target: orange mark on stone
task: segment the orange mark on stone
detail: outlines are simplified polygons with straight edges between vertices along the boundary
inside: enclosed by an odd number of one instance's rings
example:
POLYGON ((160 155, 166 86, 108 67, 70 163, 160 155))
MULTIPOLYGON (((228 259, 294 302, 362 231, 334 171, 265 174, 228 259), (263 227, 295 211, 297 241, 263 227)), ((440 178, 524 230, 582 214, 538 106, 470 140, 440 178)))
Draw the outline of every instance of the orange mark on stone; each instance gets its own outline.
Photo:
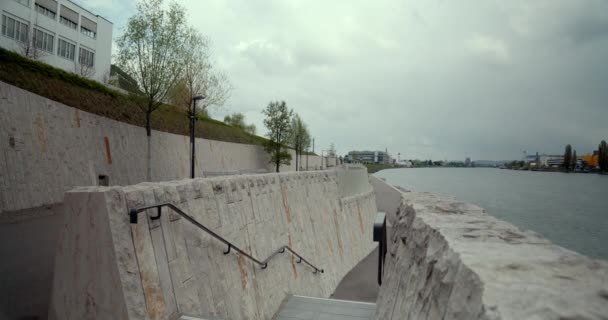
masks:
POLYGON ((343 256, 343 249, 342 242, 340 234, 340 230, 339 225, 337 213, 335 209, 333 210, 334 214, 334 222, 336 229, 336 233, 338 244, 339 251, 341 256, 343 256))
MULTIPOLYGON (((166 304, 159 283, 158 273, 145 264, 140 265, 140 275, 144 292, 144 296, 146 303, 146 310, 150 319, 162 319, 166 318, 166 304)), ((142 233, 149 232, 148 228, 143 228, 136 225, 131 225, 131 229, 134 242, 135 252, 141 264, 144 256, 144 247, 146 242, 142 233)))
POLYGON ((286 191, 284 187, 281 187, 281 192, 284 206, 286 215, 287 221, 289 224, 291 221, 290 210, 289 205, 287 200, 286 191))
POLYGON ((238 260, 239 270, 241 275, 241 279, 242 289, 246 289, 247 285, 247 273, 246 269, 244 256, 240 255, 239 254, 238 260))
MULTIPOLYGON (((297 270, 296 266, 295 259, 294 255, 291 255, 291 262, 293 269, 294 274, 294 278, 297 279, 297 270)), ((291 235, 288 235, 288 243, 289 247, 292 247, 292 240, 291 235)))
POLYGON ((34 123, 36 127, 37 135, 39 146, 42 152, 46 152, 47 148, 48 140, 46 133, 46 129, 44 125, 44 123, 41 117, 39 117, 41 116, 37 117, 34 123))
POLYGON ((152 279, 156 275, 146 270, 145 271, 140 269, 142 284, 144 291, 144 295, 146 302, 146 308, 150 319, 161 319, 165 316, 166 310, 166 305, 163 296, 159 287, 155 285, 152 279))
POLYGON ((80 120, 81 120, 79 115, 79 111, 77 108, 75 111, 75 117, 76 127, 79 128, 80 128, 81 124, 80 125, 80 120))
POLYGON ((364 229, 363 220, 362 218, 360 206, 358 201, 355 203, 357 203, 358 215, 359 223, 362 235, 364 233, 364 229))
POLYGON ((112 164, 112 159, 110 147, 109 139, 107 136, 105 137, 104 138, 106 153, 106 155, 108 164, 112 164))

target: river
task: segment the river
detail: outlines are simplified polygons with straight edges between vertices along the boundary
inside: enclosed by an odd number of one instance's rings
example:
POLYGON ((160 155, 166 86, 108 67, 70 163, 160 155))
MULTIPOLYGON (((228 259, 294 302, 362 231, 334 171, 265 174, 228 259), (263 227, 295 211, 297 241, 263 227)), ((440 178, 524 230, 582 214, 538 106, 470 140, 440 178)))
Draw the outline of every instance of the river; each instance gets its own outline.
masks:
POLYGON ((426 191, 453 195, 459 200, 476 204, 484 208, 489 214, 509 222, 521 228, 536 231, 556 244, 594 258, 608 259, 608 175, 602 176, 595 174, 569 174, 549 172, 538 172, 503 170, 488 168, 409 168, 384 170, 374 174, 379 177, 386 178, 387 182, 414 191, 426 191))

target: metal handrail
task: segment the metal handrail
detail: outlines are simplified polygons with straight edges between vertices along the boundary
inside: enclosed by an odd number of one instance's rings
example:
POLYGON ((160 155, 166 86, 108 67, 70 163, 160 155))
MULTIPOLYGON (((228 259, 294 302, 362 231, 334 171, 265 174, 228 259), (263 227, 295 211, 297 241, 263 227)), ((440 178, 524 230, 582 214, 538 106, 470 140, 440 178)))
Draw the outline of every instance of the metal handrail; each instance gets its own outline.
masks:
POLYGON ((266 269, 270 260, 279 253, 283 253, 287 250, 299 259, 297 263, 303 262, 313 268, 315 273, 319 272, 324 274, 324 270, 318 268, 301 256, 290 247, 285 245, 274 251, 269 257, 262 261, 252 256, 222 237, 206 227, 177 207, 171 203, 167 202, 133 209, 129 210, 130 222, 132 224, 138 224, 138 213, 142 212, 149 209, 157 208, 158 210, 156 216, 149 217, 153 220, 160 219, 162 210, 160 209, 163 207, 168 207, 191 223, 209 234, 221 242, 228 246, 227 250, 222 252, 226 255, 230 253, 231 249, 233 249, 257 264, 261 266, 261 269, 266 269))

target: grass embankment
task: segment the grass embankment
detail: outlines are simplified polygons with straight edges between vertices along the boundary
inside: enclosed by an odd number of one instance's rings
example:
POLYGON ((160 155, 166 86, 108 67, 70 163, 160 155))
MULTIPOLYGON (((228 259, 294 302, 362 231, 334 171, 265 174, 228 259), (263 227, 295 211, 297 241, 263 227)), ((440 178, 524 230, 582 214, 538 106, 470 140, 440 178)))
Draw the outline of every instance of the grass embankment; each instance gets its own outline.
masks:
MULTIPOLYGON (((44 63, 31 60, 20 55, 0 48, 0 80, 36 94, 78 109, 115 120, 143 127, 145 126, 145 115, 144 111, 145 101, 141 96, 127 95, 111 89, 97 82, 51 66, 44 63)), ((196 127, 196 136, 207 139, 248 144, 262 144, 267 139, 249 134, 239 128, 230 126, 220 121, 205 117, 199 117, 199 121, 196 127)), ((154 130, 184 135, 189 135, 189 119, 185 111, 169 105, 164 105, 152 113, 151 125, 154 130)))
POLYGON ((366 167, 369 174, 375 173, 382 170, 394 168, 395 167, 391 164, 364 164, 366 167))

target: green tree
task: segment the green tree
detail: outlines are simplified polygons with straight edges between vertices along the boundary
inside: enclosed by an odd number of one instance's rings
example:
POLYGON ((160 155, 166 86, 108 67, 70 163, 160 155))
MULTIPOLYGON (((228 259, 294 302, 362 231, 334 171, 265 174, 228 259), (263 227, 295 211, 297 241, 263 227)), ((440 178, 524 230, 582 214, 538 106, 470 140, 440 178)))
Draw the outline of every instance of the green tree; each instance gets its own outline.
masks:
POLYGON ((291 155, 286 147, 286 145, 290 136, 290 123, 293 111, 288 109, 286 103, 283 101, 274 101, 269 103, 267 107, 263 112, 266 117, 264 120, 264 124, 268 130, 267 136, 269 140, 265 145, 265 150, 270 154, 271 158, 270 162, 275 164, 276 168, 276 172, 280 172, 280 164, 290 165, 291 161, 291 155))
POLYGON ((241 113, 233 113, 230 115, 225 116, 224 121, 227 124, 241 129, 250 134, 255 135, 256 133, 256 126, 253 124, 247 125, 245 122, 245 116, 241 113))
POLYGON ((307 126, 298 114, 294 114, 291 120, 290 135, 289 140, 290 144, 294 149, 296 153, 296 171, 302 166, 301 157, 302 153, 310 146, 311 138, 307 126))
POLYGON ((565 146, 565 151, 563 159, 562 167, 568 172, 570 169, 572 161, 572 148, 570 144, 569 144, 565 146))
POLYGON ((608 169, 608 148, 607 144, 605 140, 602 140, 598 147, 598 164, 600 168, 600 173, 605 173, 608 169))
POLYGON ((146 98, 147 102, 145 106, 147 135, 151 136, 150 115, 161 106, 169 91, 177 82, 184 68, 184 49, 189 29, 186 24, 185 9, 176 3, 171 3, 167 9, 163 8, 163 0, 138 1, 136 14, 128 19, 124 33, 116 41, 118 51, 117 56, 118 66, 137 81, 146 98))
POLYGON ((147 179, 151 180, 151 114, 160 107, 167 97, 169 91, 176 83, 184 68, 184 48, 187 40, 188 30, 186 23, 185 9, 173 1, 165 10, 162 0, 153 0, 145 1, 141 0, 137 4, 137 12, 128 20, 123 34, 117 39, 116 43, 118 52, 116 57, 119 67, 136 80, 146 100, 143 110, 146 117, 146 131, 148 138, 148 166, 147 179))

